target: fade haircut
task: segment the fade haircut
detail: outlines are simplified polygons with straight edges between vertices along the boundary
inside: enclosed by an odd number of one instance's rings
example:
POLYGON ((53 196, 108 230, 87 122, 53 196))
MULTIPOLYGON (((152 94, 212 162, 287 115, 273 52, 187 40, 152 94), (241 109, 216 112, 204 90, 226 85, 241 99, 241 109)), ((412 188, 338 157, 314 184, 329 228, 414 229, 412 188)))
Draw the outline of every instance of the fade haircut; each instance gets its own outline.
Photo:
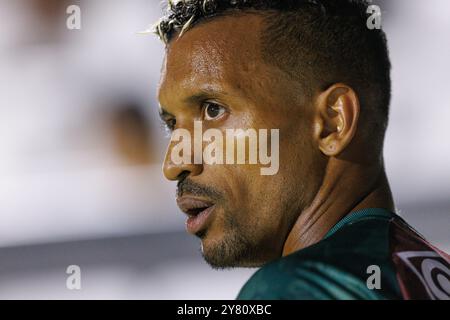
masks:
POLYGON ((354 89, 359 98, 361 106, 361 121, 364 127, 362 133, 376 148, 377 155, 381 152, 388 119, 391 90, 390 71, 391 67, 385 34, 381 29, 369 29, 367 26, 369 2, 361 0, 181 0, 177 1, 169 0, 166 13, 155 26, 154 32, 168 45, 175 37, 179 37, 196 25, 223 16, 249 13, 260 14, 264 17, 265 27, 260 36, 262 47, 262 58, 268 63, 276 65, 296 81, 300 82, 311 96, 326 89, 334 83, 345 83, 354 89))

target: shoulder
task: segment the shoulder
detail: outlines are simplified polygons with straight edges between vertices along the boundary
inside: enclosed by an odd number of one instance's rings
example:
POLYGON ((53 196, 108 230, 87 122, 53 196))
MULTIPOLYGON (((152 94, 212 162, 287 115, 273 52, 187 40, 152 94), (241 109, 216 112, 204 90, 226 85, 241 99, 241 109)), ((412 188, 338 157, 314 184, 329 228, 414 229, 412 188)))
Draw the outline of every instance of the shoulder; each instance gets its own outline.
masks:
POLYGON ((375 219, 359 221, 344 227, 331 236, 312 246, 277 260, 266 265, 254 274, 241 290, 238 299, 298 299, 302 300, 329 299, 381 299, 392 298, 396 296, 395 279, 391 276, 393 275, 389 259, 388 228, 389 221, 375 219), (370 265, 380 266, 383 274, 383 290, 370 290, 367 285, 368 269, 370 265))
POLYGON ((290 259, 286 259, 267 265, 255 273, 245 285, 239 294, 238 299, 275 300, 281 299, 292 300, 357 299, 383 299, 383 296, 377 292, 368 289, 365 281, 352 274, 330 264, 322 262, 309 260, 300 262, 296 262, 290 259))

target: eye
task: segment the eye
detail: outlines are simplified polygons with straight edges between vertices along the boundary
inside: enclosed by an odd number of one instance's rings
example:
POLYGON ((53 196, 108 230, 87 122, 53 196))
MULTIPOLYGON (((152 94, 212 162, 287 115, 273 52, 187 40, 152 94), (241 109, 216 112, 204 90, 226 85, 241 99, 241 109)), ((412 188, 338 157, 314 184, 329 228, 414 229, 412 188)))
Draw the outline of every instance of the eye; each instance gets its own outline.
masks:
POLYGON ((174 131, 176 124, 176 119, 168 119, 166 123, 166 125, 170 132, 174 131))
POLYGON ((223 107, 215 103, 209 102, 207 102, 203 104, 204 110, 204 114, 205 120, 213 120, 218 118, 222 116, 226 111, 227 110, 223 107))
POLYGON ((173 131, 174 131, 176 123, 176 120, 174 119, 165 119, 161 121, 161 124, 164 131, 167 136, 170 136, 173 131))

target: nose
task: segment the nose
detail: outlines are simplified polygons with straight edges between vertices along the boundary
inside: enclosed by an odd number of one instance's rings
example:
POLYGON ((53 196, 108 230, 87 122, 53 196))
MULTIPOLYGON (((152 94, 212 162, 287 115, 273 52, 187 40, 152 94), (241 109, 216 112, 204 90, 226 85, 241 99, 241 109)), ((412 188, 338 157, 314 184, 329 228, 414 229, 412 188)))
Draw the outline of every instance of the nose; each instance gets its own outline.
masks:
POLYGON ((166 179, 173 181, 179 180, 182 177, 191 177, 202 174, 203 168, 203 164, 194 164, 193 156, 190 161, 186 163, 184 161, 180 163, 181 162, 174 163, 172 156, 172 150, 175 144, 171 143, 168 148, 166 154, 163 166, 163 172, 166 179))

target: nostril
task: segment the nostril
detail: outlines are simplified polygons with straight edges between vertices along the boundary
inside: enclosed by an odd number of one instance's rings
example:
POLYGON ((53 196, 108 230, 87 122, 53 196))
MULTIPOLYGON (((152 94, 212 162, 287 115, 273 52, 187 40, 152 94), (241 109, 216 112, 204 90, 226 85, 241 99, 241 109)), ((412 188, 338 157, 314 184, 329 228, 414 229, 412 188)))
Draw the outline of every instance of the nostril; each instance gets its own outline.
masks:
POLYGON ((177 181, 178 179, 177 186, 177 196, 180 197, 181 197, 183 192, 183 188, 184 182, 185 182, 187 177, 189 176, 189 172, 187 171, 183 171, 179 176, 178 174, 177 181))
POLYGON ((178 176, 177 179, 179 182, 180 184, 183 181, 189 176, 190 172, 186 170, 182 171, 178 176))

